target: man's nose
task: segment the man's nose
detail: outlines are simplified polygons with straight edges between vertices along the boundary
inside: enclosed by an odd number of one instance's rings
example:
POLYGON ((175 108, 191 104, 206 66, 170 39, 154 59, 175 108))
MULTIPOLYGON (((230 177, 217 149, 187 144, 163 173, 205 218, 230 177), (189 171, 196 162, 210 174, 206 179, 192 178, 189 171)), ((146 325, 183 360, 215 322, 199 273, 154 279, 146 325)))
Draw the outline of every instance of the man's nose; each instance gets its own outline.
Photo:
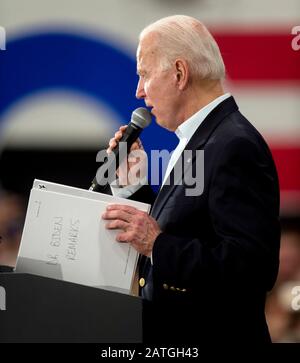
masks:
POLYGON ((136 98, 140 99, 145 98, 145 94, 143 81, 140 79, 137 86, 136 93, 136 98))

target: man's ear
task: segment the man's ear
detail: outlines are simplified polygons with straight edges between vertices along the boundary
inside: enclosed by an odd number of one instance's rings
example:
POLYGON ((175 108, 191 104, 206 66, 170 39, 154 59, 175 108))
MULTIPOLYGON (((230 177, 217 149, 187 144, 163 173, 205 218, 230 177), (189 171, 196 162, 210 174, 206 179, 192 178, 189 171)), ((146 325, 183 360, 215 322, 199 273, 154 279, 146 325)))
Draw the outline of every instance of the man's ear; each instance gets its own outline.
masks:
POLYGON ((187 86, 189 78, 189 68, 187 62, 183 59, 178 59, 175 61, 176 77, 176 81, 179 88, 179 90, 184 90, 187 86))

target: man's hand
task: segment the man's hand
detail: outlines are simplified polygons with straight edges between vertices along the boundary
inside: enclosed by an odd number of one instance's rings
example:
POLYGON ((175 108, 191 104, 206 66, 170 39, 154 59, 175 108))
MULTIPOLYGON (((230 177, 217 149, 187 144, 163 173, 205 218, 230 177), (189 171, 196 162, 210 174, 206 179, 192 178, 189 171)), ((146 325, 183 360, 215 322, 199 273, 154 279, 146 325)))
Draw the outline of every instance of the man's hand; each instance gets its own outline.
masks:
MULTIPOLYGON (((131 170, 132 172, 138 163, 142 163, 139 165, 142 166, 141 171, 142 172, 135 176, 139 179, 141 179, 147 175, 147 157, 140 139, 138 138, 131 146, 127 160, 123 161, 116 172, 119 179, 120 185, 131 185, 129 175, 131 170)), ((106 150, 109 154, 117 146, 125 131, 128 125, 124 125, 119 128, 119 131, 116 132, 113 138, 110 139, 108 149, 106 150)))
POLYGON ((151 217, 147 213, 130 206, 120 205, 111 205, 107 207, 106 212, 101 216, 105 220, 109 220, 106 224, 106 229, 120 229, 121 231, 116 237, 117 242, 128 242, 141 254, 150 257, 151 255, 154 243, 158 235, 162 232, 156 220, 151 217))

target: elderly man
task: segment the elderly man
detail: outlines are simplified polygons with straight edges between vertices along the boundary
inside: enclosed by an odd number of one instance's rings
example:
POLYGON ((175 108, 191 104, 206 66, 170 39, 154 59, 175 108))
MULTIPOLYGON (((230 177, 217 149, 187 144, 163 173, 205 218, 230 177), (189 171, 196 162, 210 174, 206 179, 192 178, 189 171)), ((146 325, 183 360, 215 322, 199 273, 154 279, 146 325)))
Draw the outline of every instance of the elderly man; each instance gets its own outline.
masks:
MULTIPOLYGON (((110 206, 103 216, 109 229, 118 229, 117 242, 130 242, 140 254, 140 295, 150 301, 151 308, 145 318, 145 339, 158 342, 220 342, 224 341, 243 342, 269 342, 270 338, 264 315, 265 294, 272 288, 277 275, 280 232, 278 217, 279 211, 279 192, 277 175, 270 151, 259 133, 240 112, 232 96, 223 92, 222 81, 225 75, 225 67, 217 44, 205 26, 196 19, 185 16, 171 16, 155 22, 142 31, 137 52, 137 67, 139 78, 136 96, 143 99, 160 126, 175 132, 179 139, 179 143, 173 154, 167 169, 167 176, 171 182, 163 185, 157 197, 146 184, 134 193, 131 198, 152 203, 151 217, 133 208, 117 205, 110 206), (194 153, 189 165, 193 170, 197 165, 196 150, 204 150, 204 189, 200 195, 188 196, 186 183, 175 183, 174 170, 187 149, 194 153)), ((121 128, 110 141, 109 150, 115 147, 125 128, 121 128)), ((131 149, 143 148, 138 141, 131 149)))

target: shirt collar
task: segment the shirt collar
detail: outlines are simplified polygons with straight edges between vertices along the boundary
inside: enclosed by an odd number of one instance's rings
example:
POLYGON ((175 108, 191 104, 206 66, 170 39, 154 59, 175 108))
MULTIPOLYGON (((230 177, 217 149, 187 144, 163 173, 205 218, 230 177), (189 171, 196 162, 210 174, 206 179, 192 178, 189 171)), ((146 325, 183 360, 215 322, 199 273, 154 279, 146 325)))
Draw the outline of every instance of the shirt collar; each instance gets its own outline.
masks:
POLYGON ((177 128, 175 132, 177 137, 181 140, 184 139, 188 142, 197 129, 209 113, 223 101, 231 96, 230 92, 225 94, 220 96, 211 102, 191 116, 190 118, 185 121, 177 128))

